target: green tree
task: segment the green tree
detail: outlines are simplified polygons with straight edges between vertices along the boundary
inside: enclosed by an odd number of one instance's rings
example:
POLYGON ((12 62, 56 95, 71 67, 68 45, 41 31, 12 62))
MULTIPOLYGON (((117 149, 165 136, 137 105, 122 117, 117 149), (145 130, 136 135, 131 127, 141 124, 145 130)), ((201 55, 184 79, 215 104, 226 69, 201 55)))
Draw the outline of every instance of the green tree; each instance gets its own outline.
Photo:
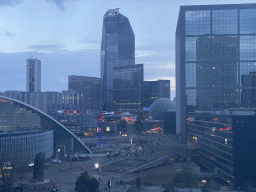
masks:
POLYGON ((141 181, 140 177, 137 177, 136 180, 136 186, 139 188, 141 185, 141 181))
POLYGON ((202 192, 207 192, 208 190, 207 191, 208 188, 206 184, 202 187, 202 192))
POLYGON ((88 172, 83 172, 85 173, 81 173, 81 174, 77 179, 77 180, 75 184, 75 192, 99 192, 99 183, 96 178, 93 177, 88 174, 88 172))
POLYGON ((245 192, 251 192, 252 190, 252 184, 250 182, 246 182, 244 188, 245 192))
POLYGON ((124 120, 120 120, 119 124, 117 125, 117 129, 120 133, 120 131, 125 132, 126 132, 126 130, 127 122, 124 120))
POLYGON ((0 173, 2 176, 2 181, 3 185, 1 186, 0 187, 0 192, 7 192, 11 191, 10 188, 12 184, 13 177, 13 173, 8 169, 6 169, 7 166, 11 166, 7 164, 10 162, 8 157, 8 153, 7 153, 0 151, 1 152, 0 155, 0 173))
POLYGON ((178 184, 184 184, 186 188, 197 187, 197 182, 198 184, 199 179, 196 175, 192 175, 194 174, 188 169, 186 168, 181 171, 177 173, 176 174, 173 179, 173 183, 175 187, 178 184))
POLYGON ((142 126, 143 126, 141 121, 136 121, 135 124, 135 128, 139 134, 140 133, 142 132, 142 126))

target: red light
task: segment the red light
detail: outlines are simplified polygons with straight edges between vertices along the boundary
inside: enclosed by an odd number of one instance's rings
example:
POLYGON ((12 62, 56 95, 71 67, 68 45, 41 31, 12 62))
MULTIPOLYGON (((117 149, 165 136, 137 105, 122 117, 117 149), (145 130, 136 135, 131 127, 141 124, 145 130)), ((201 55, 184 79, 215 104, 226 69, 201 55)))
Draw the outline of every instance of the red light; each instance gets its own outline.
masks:
POLYGON ((73 113, 77 113, 76 109, 75 111, 74 109, 73 113))
POLYGON ((104 119, 104 116, 101 116, 101 119, 104 119))
POLYGON ((219 128, 219 130, 223 131, 225 129, 223 128, 219 128))
POLYGON ((155 126, 154 130, 158 130, 155 126))
POLYGON ((131 120, 131 118, 127 118, 127 120, 131 120))
POLYGON ((231 130, 231 127, 226 127, 226 130, 231 130))

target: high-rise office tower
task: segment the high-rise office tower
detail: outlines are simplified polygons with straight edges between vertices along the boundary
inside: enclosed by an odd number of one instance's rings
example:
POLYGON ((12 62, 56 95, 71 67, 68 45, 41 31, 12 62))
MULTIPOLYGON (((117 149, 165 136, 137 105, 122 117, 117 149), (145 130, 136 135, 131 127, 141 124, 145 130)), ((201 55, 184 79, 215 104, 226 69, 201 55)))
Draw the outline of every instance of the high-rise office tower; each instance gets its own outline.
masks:
POLYGON ((143 95, 144 100, 143 105, 145 107, 150 107, 152 103, 156 100, 160 98, 166 98, 170 99, 170 80, 159 80, 155 81, 144 81, 144 97, 143 95))
POLYGON ((40 92, 41 90, 41 61, 37 59, 27 59, 26 79, 26 91, 29 92, 40 92))
POLYGON ((253 116, 251 121, 234 113, 237 109, 232 110, 230 108, 242 106, 246 99, 250 98, 249 94, 246 90, 254 90, 254 85, 250 82, 254 79, 247 75, 256 70, 256 26, 255 21, 256 17, 256 4, 230 4, 226 5, 210 5, 188 6, 181 6, 176 31, 176 131, 180 136, 181 143, 186 143, 187 137, 190 145, 192 140, 197 144, 197 148, 203 161, 229 182, 234 183, 236 187, 242 187, 247 183, 251 183, 255 187, 256 179, 253 173, 255 169, 255 158, 245 158, 250 156, 246 154, 255 154, 255 151, 246 149, 256 149, 252 147, 245 147, 248 142, 245 138, 253 137, 249 130, 251 130, 249 125, 256 121, 253 116), (238 152, 234 150, 237 145, 242 146, 238 152), (199 112, 206 115, 198 115, 189 116, 199 112), (188 106, 194 111, 187 112, 188 106), (227 111, 230 111, 230 116, 227 118, 227 111), (215 115, 219 113, 224 115, 220 116, 215 115))
POLYGON ((71 91, 75 91, 79 93, 80 95, 80 100, 81 110, 101 110, 101 79, 95 77, 81 76, 72 75, 68 77, 68 90, 71 91))
POLYGON ((141 112, 142 111, 143 95, 143 64, 138 64, 136 65, 122 66, 114 67, 113 70, 113 109, 117 111, 119 110, 123 111, 132 112, 133 114, 137 114, 141 112))
POLYGON ((131 65, 135 65, 135 36, 129 21, 128 18, 119 13, 119 9, 109 9, 104 16, 103 21, 102 39, 101 46, 101 70, 102 88, 103 86, 102 93, 102 100, 103 110, 111 111, 113 108, 112 104, 113 102, 113 67, 131 65))
POLYGON ((225 109, 234 106, 241 106, 241 92, 242 88, 241 81, 241 75, 247 74, 251 71, 256 71, 256 67, 255 63, 256 57, 256 50, 255 46, 256 38, 256 26, 255 22, 256 14, 256 4, 241 4, 237 5, 212 5, 190 6, 181 6, 176 31, 176 92, 177 104, 176 108, 177 118, 177 133, 182 134, 181 141, 186 142, 186 111, 187 105, 196 109, 202 108, 210 111, 213 108, 225 109))

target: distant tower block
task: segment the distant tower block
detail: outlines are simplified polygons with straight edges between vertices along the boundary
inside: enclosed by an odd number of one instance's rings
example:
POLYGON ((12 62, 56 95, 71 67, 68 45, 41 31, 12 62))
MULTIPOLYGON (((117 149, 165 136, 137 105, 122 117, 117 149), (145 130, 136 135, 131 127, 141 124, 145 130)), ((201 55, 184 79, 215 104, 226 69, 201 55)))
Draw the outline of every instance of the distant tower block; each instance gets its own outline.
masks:
POLYGON ((41 92, 41 61, 37 59, 27 59, 26 79, 26 91, 29 92, 41 92))

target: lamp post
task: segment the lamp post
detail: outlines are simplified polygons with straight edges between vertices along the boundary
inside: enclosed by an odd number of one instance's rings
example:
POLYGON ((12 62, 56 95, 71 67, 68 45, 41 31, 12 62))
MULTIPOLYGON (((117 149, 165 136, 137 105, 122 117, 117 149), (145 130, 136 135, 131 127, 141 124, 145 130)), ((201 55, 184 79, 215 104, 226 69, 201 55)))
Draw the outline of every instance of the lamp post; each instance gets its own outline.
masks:
POLYGON ((73 167, 72 163, 73 157, 73 155, 70 155, 71 159, 71 167, 73 167))

